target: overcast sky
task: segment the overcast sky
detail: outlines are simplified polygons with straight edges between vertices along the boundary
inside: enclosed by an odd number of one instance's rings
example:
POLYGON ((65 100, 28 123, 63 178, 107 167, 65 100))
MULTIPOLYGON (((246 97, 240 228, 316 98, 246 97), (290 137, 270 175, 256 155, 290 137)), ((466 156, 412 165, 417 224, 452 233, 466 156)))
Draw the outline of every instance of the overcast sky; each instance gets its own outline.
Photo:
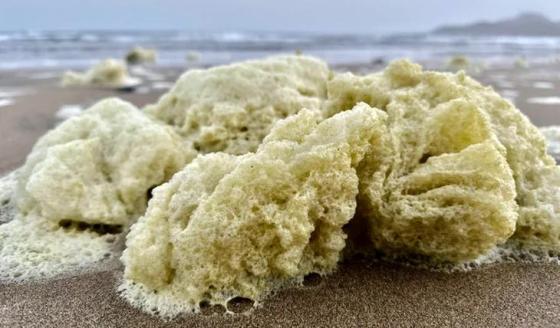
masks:
POLYGON ((442 24, 468 22, 480 19, 496 19, 515 15, 523 11, 535 11, 543 13, 555 20, 560 20, 560 1, 554 0, 413 0, 368 1, 364 0, 205 0, 197 1, 161 0, 0 0, 0 30, 29 29, 33 30, 74 29, 163 29, 229 31, 265 30, 280 31, 338 32, 342 33, 352 32, 375 33, 425 31, 442 24))

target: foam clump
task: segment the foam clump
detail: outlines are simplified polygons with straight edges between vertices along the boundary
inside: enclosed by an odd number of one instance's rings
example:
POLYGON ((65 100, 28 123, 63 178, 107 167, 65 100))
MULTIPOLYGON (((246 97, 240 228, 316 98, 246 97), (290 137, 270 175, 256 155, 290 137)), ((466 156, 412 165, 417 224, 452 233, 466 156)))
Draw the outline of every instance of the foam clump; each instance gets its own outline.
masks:
POLYGON ((285 56, 245 62, 203 70, 191 70, 182 75, 172 89, 160 99, 158 103, 147 107, 145 111, 154 118, 172 126, 193 148, 203 153, 222 151, 233 154, 242 154, 255 150, 276 121, 294 114, 303 108, 319 109, 326 96, 326 83, 331 73, 326 64, 313 58, 300 56, 285 56))
POLYGON ((558 221, 559 187, 559 171, 552 157, 547 154, 544 138, 522 113, 490 88, 484 87, 461 72, 457 74, 422 71, 420 67, 407 61, 398 61, 391 64, 385 72, 365 76, 339 75, 329 82, 329 99, 326 106, 329 113, 350 108, 356 102, 363 101, 387 111, 389 132, 396 154, 383 161, 374 161, 376 169, 369 168, 360 178, 365 188, 361 193, 366 214, 370 219, 373 240, 382 250, 423 254, 439 260, 460 261, 471 259, 506 241, 515 228, 511 242, 522 242, 525 247, 537 247, 558 248, 560 241, 556 232, 560 225, 558 221), (387 180, 377 167, 389 174, 387 180))
POLYGON ((98 103, 79 115, 69 119, 50 131, 36 143, 23 166, 0 181, 1 217, 4 224, 0 225, 0 279, 17 280, 47 277, 74 270, 114 255, 114 243, 119 233, 126 230, 128 225, 144 212, 152 188, 166 181, 195 155, 184 147, 181 139, 170 128, 152 120, 132 105, 118 99, 107 99, 98 103))
MULTIPOLYGON (((146 213, 132 228, 127 238, 127 247, 122 258, 125 265, 125 278, 157 292, 153 299, 136 299, 146 308, 168 297, 180 300, 184 310, 194 309, 203 301, 225 305, 228 299, 237 296, 258 300, 280 283, 290 280, 296 280, 311 272, 328 273, 336 267, 347 237, 341 228, 352 218, 355 211, 358 182, 356 169, 376 139, 383 132, 385 114, 361 103, 353 109, 321 122, 321 112, 307 110, 277 123, 256 153, 240 156, 218 153, 200 156, 165 184, 157 188, 146 213)), ((130 285, 128 295, 134 295, 134 286, 130 285)), ((158 310, 163 314, 171 308, 165 307, 158 310)))
POLYGON ((33 213, 44 219, 58 222, 68 220, 93 224, 126 225, 130 219, 143 213, 147 203, 147 191, 151 188, 165 182, 194 155, 183 149, 181 140, 170 128, 153 121, 144 115, 131 104, 115 99, 107 99, 98 103, 78 116, 71 118, 50 131, 35 144, 24 165, 19 171, 19 181, 15 198, 18 209, 24 216, 33 213))
POLYGON ((467 57, 463 55, 457 55, 450 58, 447 63, 447 67, 452 70, 458 71, 459 70, 466 70, 472 65, 471 62, 468 57, 467 57))
POLYGON ((154 63, 157 57, 157 53, 155 49, 139 47, 135 47, 126 54, 125 59, 128 64, 132 65, 136 65, 146 63, 154 63))
POLYGON ((97 86, 113 88, 117 88, 137 85, 141 82, 137 79, 130 76, 126 66, 123 62, 113 59, 106 59, 106 60, 99 62, 90 69, 84 72, 68 71, 64 73, 62 80, 62 86, 97 86))
POLYGON ((201 55, 199 52, 193 51, 191 51, 186 54, 185 58, 188 63, 195 63, 199 61, 201 57, 201 55))
POLYGON ((528 60, 523 57, 519 57, 514 60, 514 67, 518 69, 524 69, 529 68, 530 64, 529 66, 528 60))

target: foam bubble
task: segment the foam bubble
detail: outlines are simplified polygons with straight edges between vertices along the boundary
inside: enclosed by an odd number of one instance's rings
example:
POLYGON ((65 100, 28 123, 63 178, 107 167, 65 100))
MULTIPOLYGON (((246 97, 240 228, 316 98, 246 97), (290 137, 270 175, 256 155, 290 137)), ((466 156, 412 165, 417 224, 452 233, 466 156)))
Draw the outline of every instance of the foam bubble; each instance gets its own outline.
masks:
POLYGON ((406 266, 437 272, 444 272, 448 273, 457 272, 467 272, 492 265, 496 265, 505 263, 548 264, 560 265, 560 260, 559 253, 545 249, 528 249, 510 240, 504 245, 497 246, 486 253, 472 260, 456 263, 450 263, 433 262, 423 257, 419 258, 411 257, 394 257, 375 254, 376 255, 367 254, 366 257, 370 260, 374 262, 384 261, 406 266))
POLYGON ((1 88, 0 91, 0 98, 7 98, 16 97, 28 94, 30 92, 24 89, 8 88, 1 88))
POLYGON ((81 269, 100 260, 114 256, 111 245, 115 242, 116 238, 110 235, 98 235, 94 232, 82 231, 67 231, 61 227, 31 217, 23 218, 16 216, 13 220, 0 226, 0 256, 2 260, 0 264, 0 280, 19 281, 53 277, 60 274, 81 269))

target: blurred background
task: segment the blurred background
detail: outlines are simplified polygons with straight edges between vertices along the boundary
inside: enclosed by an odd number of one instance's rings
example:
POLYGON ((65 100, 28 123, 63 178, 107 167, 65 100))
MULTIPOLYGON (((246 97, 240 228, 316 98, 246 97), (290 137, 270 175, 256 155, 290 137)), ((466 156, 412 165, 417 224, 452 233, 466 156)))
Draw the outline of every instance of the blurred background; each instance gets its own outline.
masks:
POLYGON ((547 0, 516 0, 504 1, 460 0, 456 1, 430 0, 415 2, 402 0, 384 1, 336 1, 302 0, 267 1, 249 0, 232 1, 220 0, 194 1, 167 0, 159 1, 137 0, 58 0, 54 1, 34 0, 3 0, 0 4, 0 68, 61 67, 87 67, 101 58, 123 55, 133 47, 139 45, 158 49, 158 64, 171 66, 184 64, 187 53, 197 54, 200 65, 212 65, 278 53, 299 51, 321 57, 333 64, 362 64, 381 59, 386 60, 405 56, 418 60, 445 59, 458 53, 494 62, 521 56, 531 58, 556 55, 560 47, 560 2, 547 0))
POLYGON ((464 70, 514 103, 538 126, 560 125, 558 110, 560 100, 560 2, 547 0, 476 0, 372 1, 358 0, 336 1, 304 0, 263 1, 253 0, 228 1, 224 0, 189 1, 171 0, 150 1, 146 0, 1 0, 0 5, 0 141, 0 153, 6 154, 0 163, 0 170, 17 166, 39 136, 63 120, 77 114, 101 98, 119 96, 139 106, 155 102, 184 71, 277 54, 299 54, 317 56, 328 62, 334 70, 365 74, 381 70, 394 58, 407 57, 430 69, 453 71, 464 70))

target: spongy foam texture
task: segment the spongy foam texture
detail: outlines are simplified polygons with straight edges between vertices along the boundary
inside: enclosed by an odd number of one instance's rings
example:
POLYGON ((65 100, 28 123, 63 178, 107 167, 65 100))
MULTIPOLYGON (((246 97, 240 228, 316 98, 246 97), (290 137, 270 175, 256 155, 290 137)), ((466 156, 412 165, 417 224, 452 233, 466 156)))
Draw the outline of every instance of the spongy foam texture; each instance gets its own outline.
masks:
POLYGON ((384 72, 361 77, 350 74, 340 74, 329 82, 329 98, 325 107, 328 114, 347 109, 360 100, 387 111, 392 147, 396 153, 382 163, 375 164, 387 173, 387 177, 370 168, 361 177, 364 187, 361 193, 365 215, 369 217, 373 240, 380 248, 428 255, 444 260, 466 260, 480 254, 505 241, 516 227, 514 238, 534 247, 560 247, 558 215, 559 197, 558 168, 546 151, 544 138, 522 113, 492 90, 467 77, 462 73, 454 74, 423 71, 420 66, 406 61, 398 61, 391 64, 384 72))
POLYGON ((0 224, 10 221, 13 219, 15 211, 14 205, 12 200, 14 192, 16 188, 17 182, 17 170, 9 173, 4 176, 0 177, 0 224))
POLYGON ((89 231, 68 231, 50 222, 46 222, 33 217, 20 218, 16 216, 10 221, 0 225, 0 280, 11 281, 20 281, 54 277, 60 274, 82 269, 95 262, 115 256, 114 244, 118 237, 112 235, 102 235, 89 231))
POLYGON ((82 269, 94 262, 112 257, 116 254, 114 244, 119 236, 113 235, 101 236, 93 232, 88 231, 64 230, 55 223, 31 216, 23 217, 16 211, 13 205, 13 196, 16 186, 18 171, 16 170, 0 179, 0 281, 21 281, 48 278, 64 273, 82 269))
MULTIPOLYGON (((384 113, 361 103, 352 110, 337 115, 320 123, 321 113, 307 110, 277 123, 255 154, 237 156, 220 153, 200 156, 165 184, 157 188, 146 213, 132 228, 127 238, 127 247, 122 258, 125 265, 125 278, 140 284, 145 288, 158 292, 151 300, 142 300, 144 308, 148 309, 159 300, 171 297, 181 300, 187 309, 195 309, 201 301, 224 304, 230 297, 240 296, 258 300, 274 287, 276 281, 300 278, 311 272, 328 273, 337 266, 346 236, 342 228, 352 217, 355 211, 358 186, 357 167, 373 143, 384 131, 384 113)), ((159 312, 173 311, 173 307, 159 308, 159 312)))
POLYGON ((115 99, 107 99, 98 103, 80 115, 64 122, 49 132, 38 141, 19 172, 16 203, 19 210, 24 216, 33 213, 42 219, 58 222, 65 220, 77 221, 91 224, 126 225, 132 219, 143 213, 147 204, 148 190, 166 181, 188 161, 195 155, 183 146, 181 139, 170 128, 152 120, 144 115, 131 104, 115 99))
POLYGON ((281 119, 296 113, 303 108, 319 109, 326 96, 326 83, 331 73, 325 63, 313 58, 302 56, 282 56, 259 60, 250 61, 212 68, 207 70, 191 70, 182 75, 172 89, 160 99, 157 104, 146 107, 146 113, 174 127, 193 148, 203 153, 222 151, 233 154, 244 154, 251 151, 255 151, 274 123, 281 119))

